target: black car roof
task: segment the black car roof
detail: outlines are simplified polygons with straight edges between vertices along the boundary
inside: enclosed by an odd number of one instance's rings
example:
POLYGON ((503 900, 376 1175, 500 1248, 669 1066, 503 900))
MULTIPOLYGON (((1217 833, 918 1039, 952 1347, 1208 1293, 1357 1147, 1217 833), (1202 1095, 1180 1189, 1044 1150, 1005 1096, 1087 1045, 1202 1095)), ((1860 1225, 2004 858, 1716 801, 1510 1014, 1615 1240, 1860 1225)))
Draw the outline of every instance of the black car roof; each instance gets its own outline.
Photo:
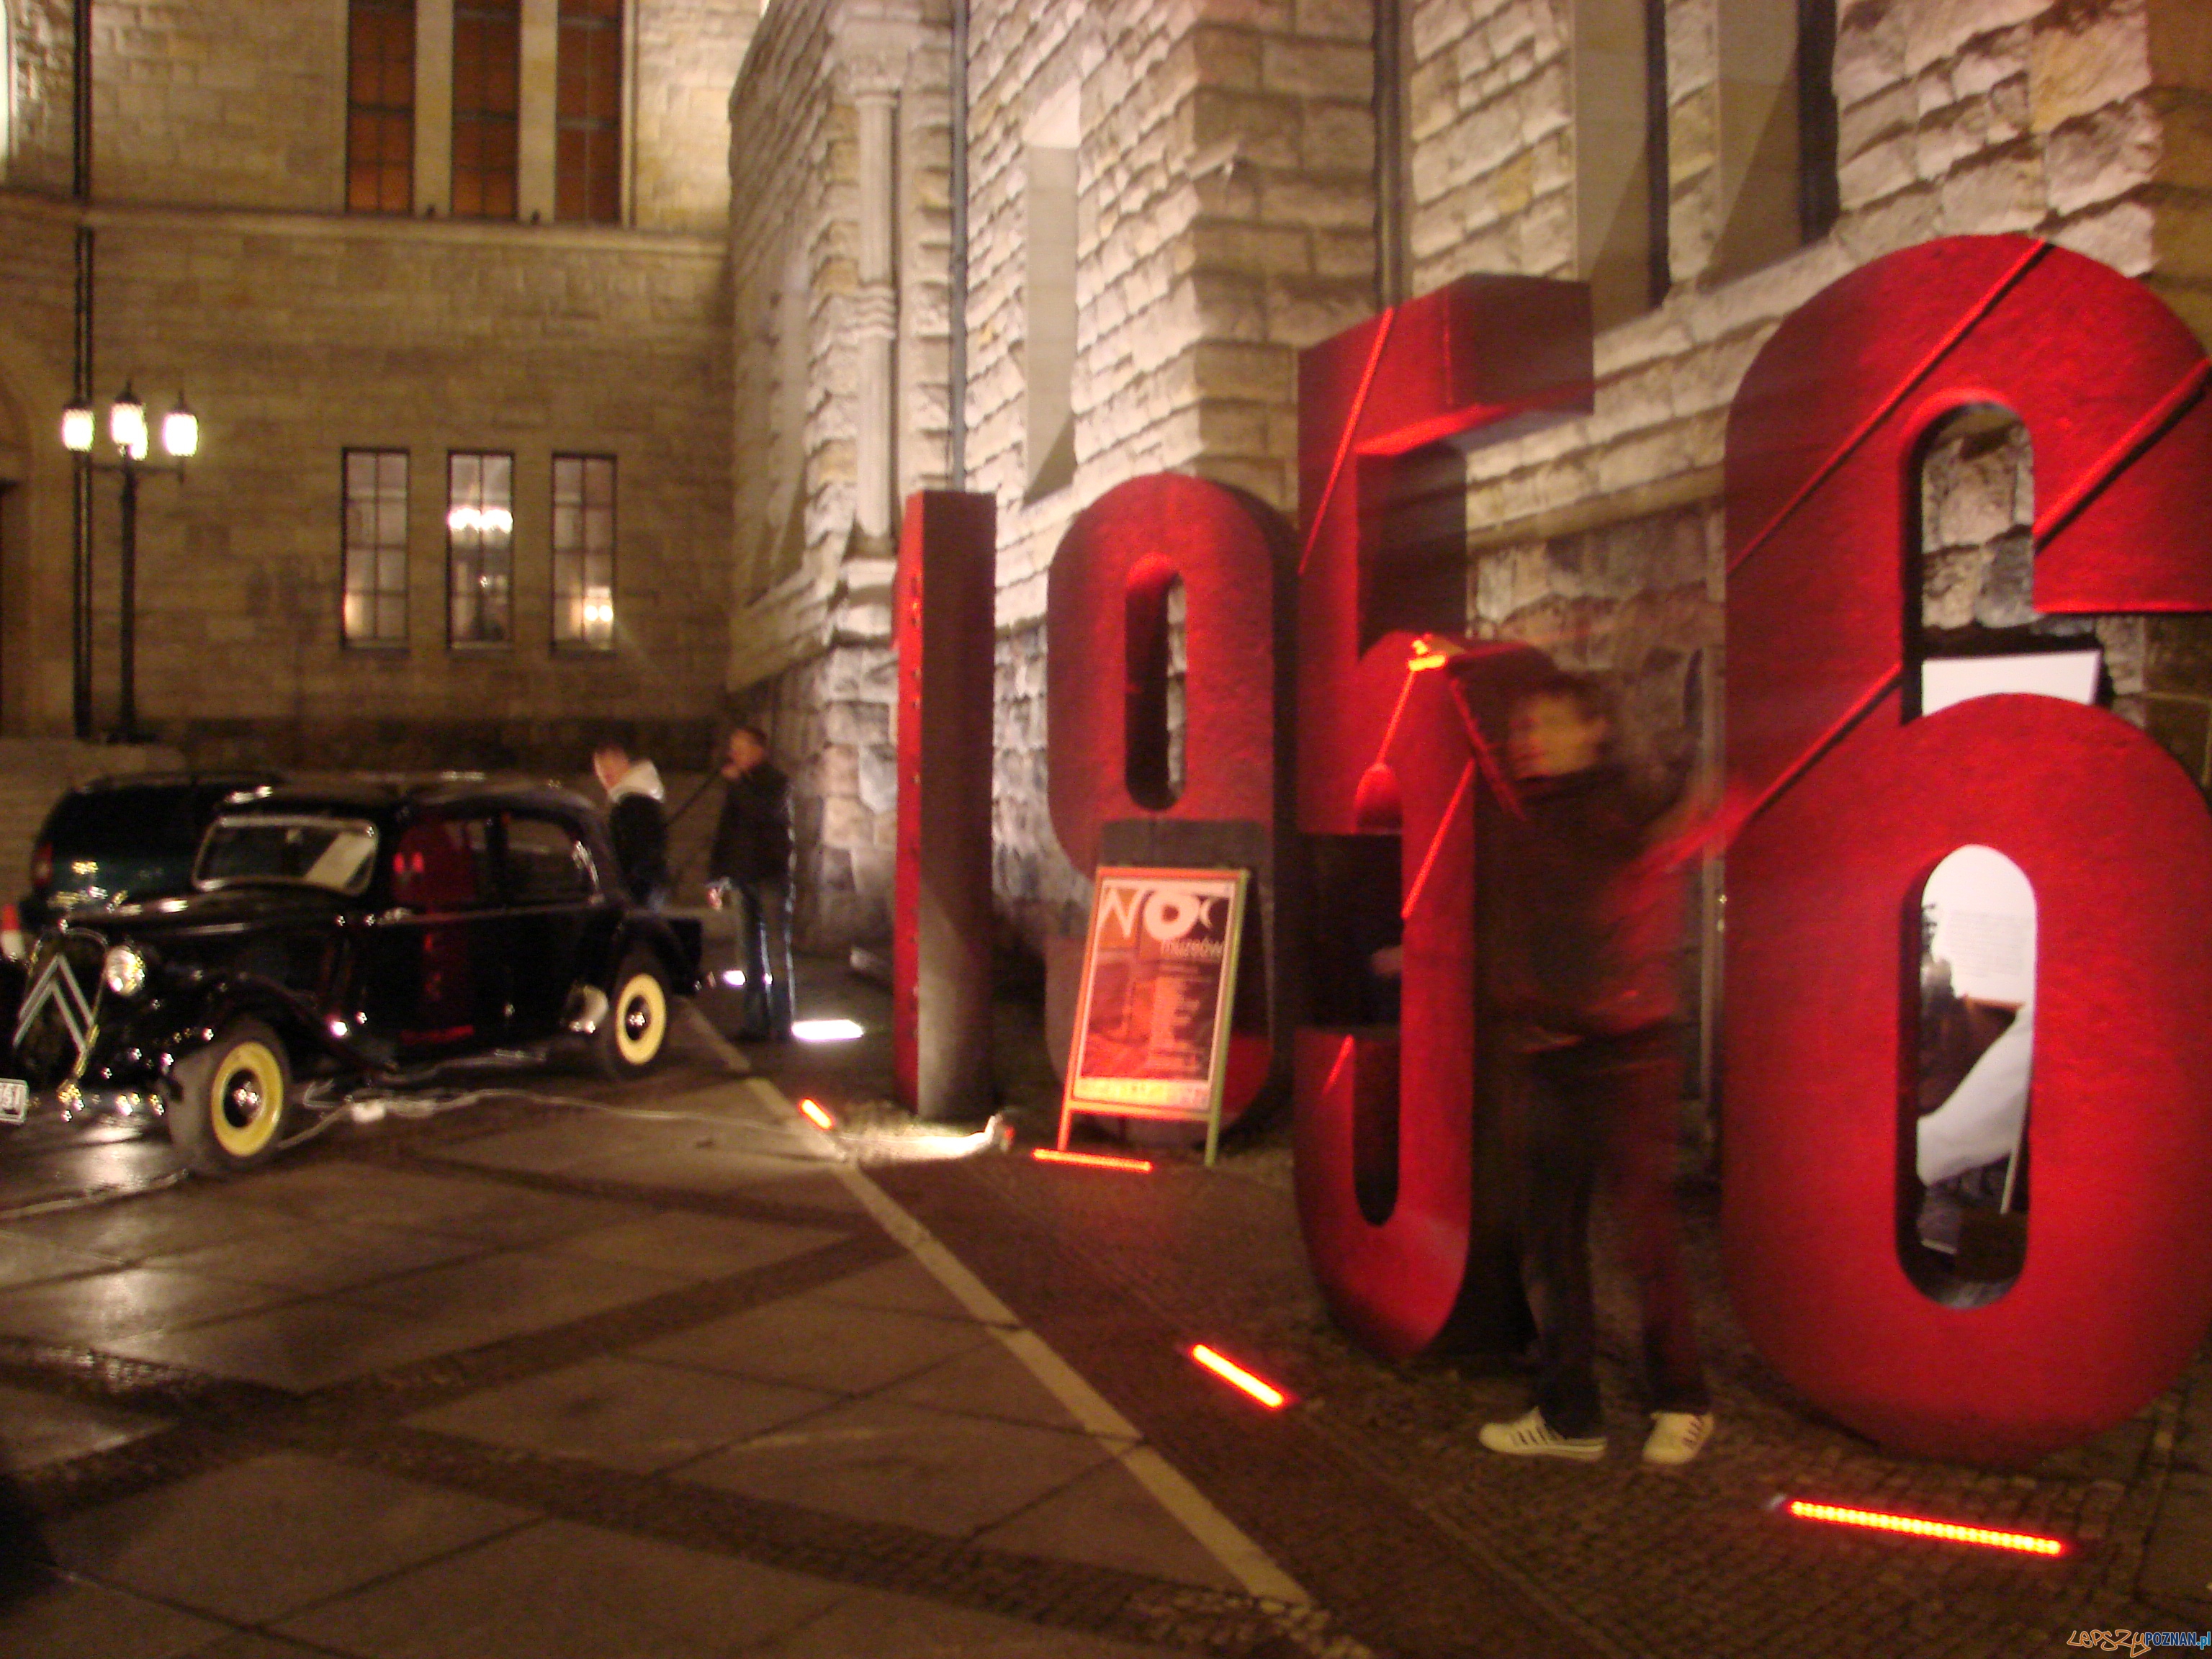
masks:
POLYGON ((274 770, 249 769, 222 769, 210 770, 161 770, 100 775, 72 785, 68 793, 83 793, 143 787, 222 787, 248 788, 273 785, 282 781, 283 775, 274 770))
POLYGON ((428 774, 359 774, 295 778, 282 785, 264 788, 248 799, 229 803, 227 812, 332 811, 380 817, 393 815, 404 809, 421 810, 461 805, 487 805, 552 810, 567 816, 591 813, 589 802, 557 785, 529 779, 449 772, 428 774))

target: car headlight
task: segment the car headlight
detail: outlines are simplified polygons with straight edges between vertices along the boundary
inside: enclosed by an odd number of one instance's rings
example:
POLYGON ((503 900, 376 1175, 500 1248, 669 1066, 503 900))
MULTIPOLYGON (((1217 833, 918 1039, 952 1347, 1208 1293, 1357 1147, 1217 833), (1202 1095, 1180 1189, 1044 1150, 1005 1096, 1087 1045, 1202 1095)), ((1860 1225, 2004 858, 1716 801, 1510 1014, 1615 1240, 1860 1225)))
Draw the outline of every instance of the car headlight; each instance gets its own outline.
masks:
POLYGON ((144 956, 132 945, 124 944, 111 946, 103 960, 102 981, 109 990, 123 997, 134 997, 143 988, 147 975, 147 964, 144 956))

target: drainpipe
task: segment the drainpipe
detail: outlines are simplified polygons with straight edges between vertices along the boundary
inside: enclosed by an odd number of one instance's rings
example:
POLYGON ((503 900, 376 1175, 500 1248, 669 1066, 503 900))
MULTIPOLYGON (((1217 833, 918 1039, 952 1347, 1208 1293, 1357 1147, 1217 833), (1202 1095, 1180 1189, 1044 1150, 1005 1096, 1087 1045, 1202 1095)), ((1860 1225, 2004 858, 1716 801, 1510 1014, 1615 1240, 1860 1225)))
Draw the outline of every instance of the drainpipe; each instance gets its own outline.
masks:
MULTIPOLYGON (((72 456, 72 716, 75 736, 83 741, 93 734, 93 473, 88 455, 72 456)), ((91 204, 93 176, 93 120, 90 0, 75 0, 73 23, 73 197, 82 210, 91 204)), ((88 405, 92 398, 94 233, 90 225, 79 222, 75 237, 74 344, 74 398, 88 405)))
POLYGON ((1376 299, 1378 309, 1392 307, 1407 299, 1407 198, 1404 75, 1401 0, 1374 0, 1373 16, 1376 226, 1377 250, 1376 299))
POLYGON ((951 105, 949 319, 947 411, 949 426, 947 462, 948 488, 953 490, 965 490, 965 384, 968 341, 967 313, 969 272, 969 0, 952 0, 951 51, 951 105))

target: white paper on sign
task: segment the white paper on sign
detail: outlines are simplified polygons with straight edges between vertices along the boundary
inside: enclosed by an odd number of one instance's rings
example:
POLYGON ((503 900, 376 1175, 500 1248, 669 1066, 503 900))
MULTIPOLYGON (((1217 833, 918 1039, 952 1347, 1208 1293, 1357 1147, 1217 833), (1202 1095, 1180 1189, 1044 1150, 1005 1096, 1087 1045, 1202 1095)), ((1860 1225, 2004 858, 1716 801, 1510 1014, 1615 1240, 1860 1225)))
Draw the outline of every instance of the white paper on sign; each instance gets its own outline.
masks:
POLYGON ((1927 715, 1975 697, 2002 693, 2026 693, 2052 696, 2085 705, 2094 703, 2103 659, 2100 647, 2082 650, 1994 656, 1929 659, 1922 667, 1922 712, 1927 715))

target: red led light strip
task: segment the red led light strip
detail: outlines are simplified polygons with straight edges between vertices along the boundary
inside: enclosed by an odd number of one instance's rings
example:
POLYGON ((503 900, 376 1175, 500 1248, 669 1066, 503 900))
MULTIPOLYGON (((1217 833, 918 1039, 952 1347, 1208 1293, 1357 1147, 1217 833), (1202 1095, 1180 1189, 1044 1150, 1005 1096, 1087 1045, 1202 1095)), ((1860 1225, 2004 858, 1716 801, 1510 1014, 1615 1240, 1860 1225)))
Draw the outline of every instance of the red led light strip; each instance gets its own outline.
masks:
POLYGON ((1198 1343, 1187 1351, 1192 1359, 1270 1409, 1279 1409, 1289 1403, 1290 1395, 1229 1360, 1206 1345, 1198 1343))
POLYGON ((2063 1556, 2067 1547, 2061 1540, 2029 1534, 1972 1527, 1789 1498, 1781 1505, 1788 1513, 1798 1518, 1938 1539, 2047 1557, 2063 1556))
POLYGON ((1149 1173, 1154 1165, 1148 1160, 1066 1152, 1046 1148, 1035 1148, 1031 1157, 1039 1161, 1149 1173))
POLYGON ((811 1099, 802 1099, 798 1103, 799 1111, 818 1127, 825 1131, 834 1131, 837 1127, 836 1120, 828 1111, 811 1099))

